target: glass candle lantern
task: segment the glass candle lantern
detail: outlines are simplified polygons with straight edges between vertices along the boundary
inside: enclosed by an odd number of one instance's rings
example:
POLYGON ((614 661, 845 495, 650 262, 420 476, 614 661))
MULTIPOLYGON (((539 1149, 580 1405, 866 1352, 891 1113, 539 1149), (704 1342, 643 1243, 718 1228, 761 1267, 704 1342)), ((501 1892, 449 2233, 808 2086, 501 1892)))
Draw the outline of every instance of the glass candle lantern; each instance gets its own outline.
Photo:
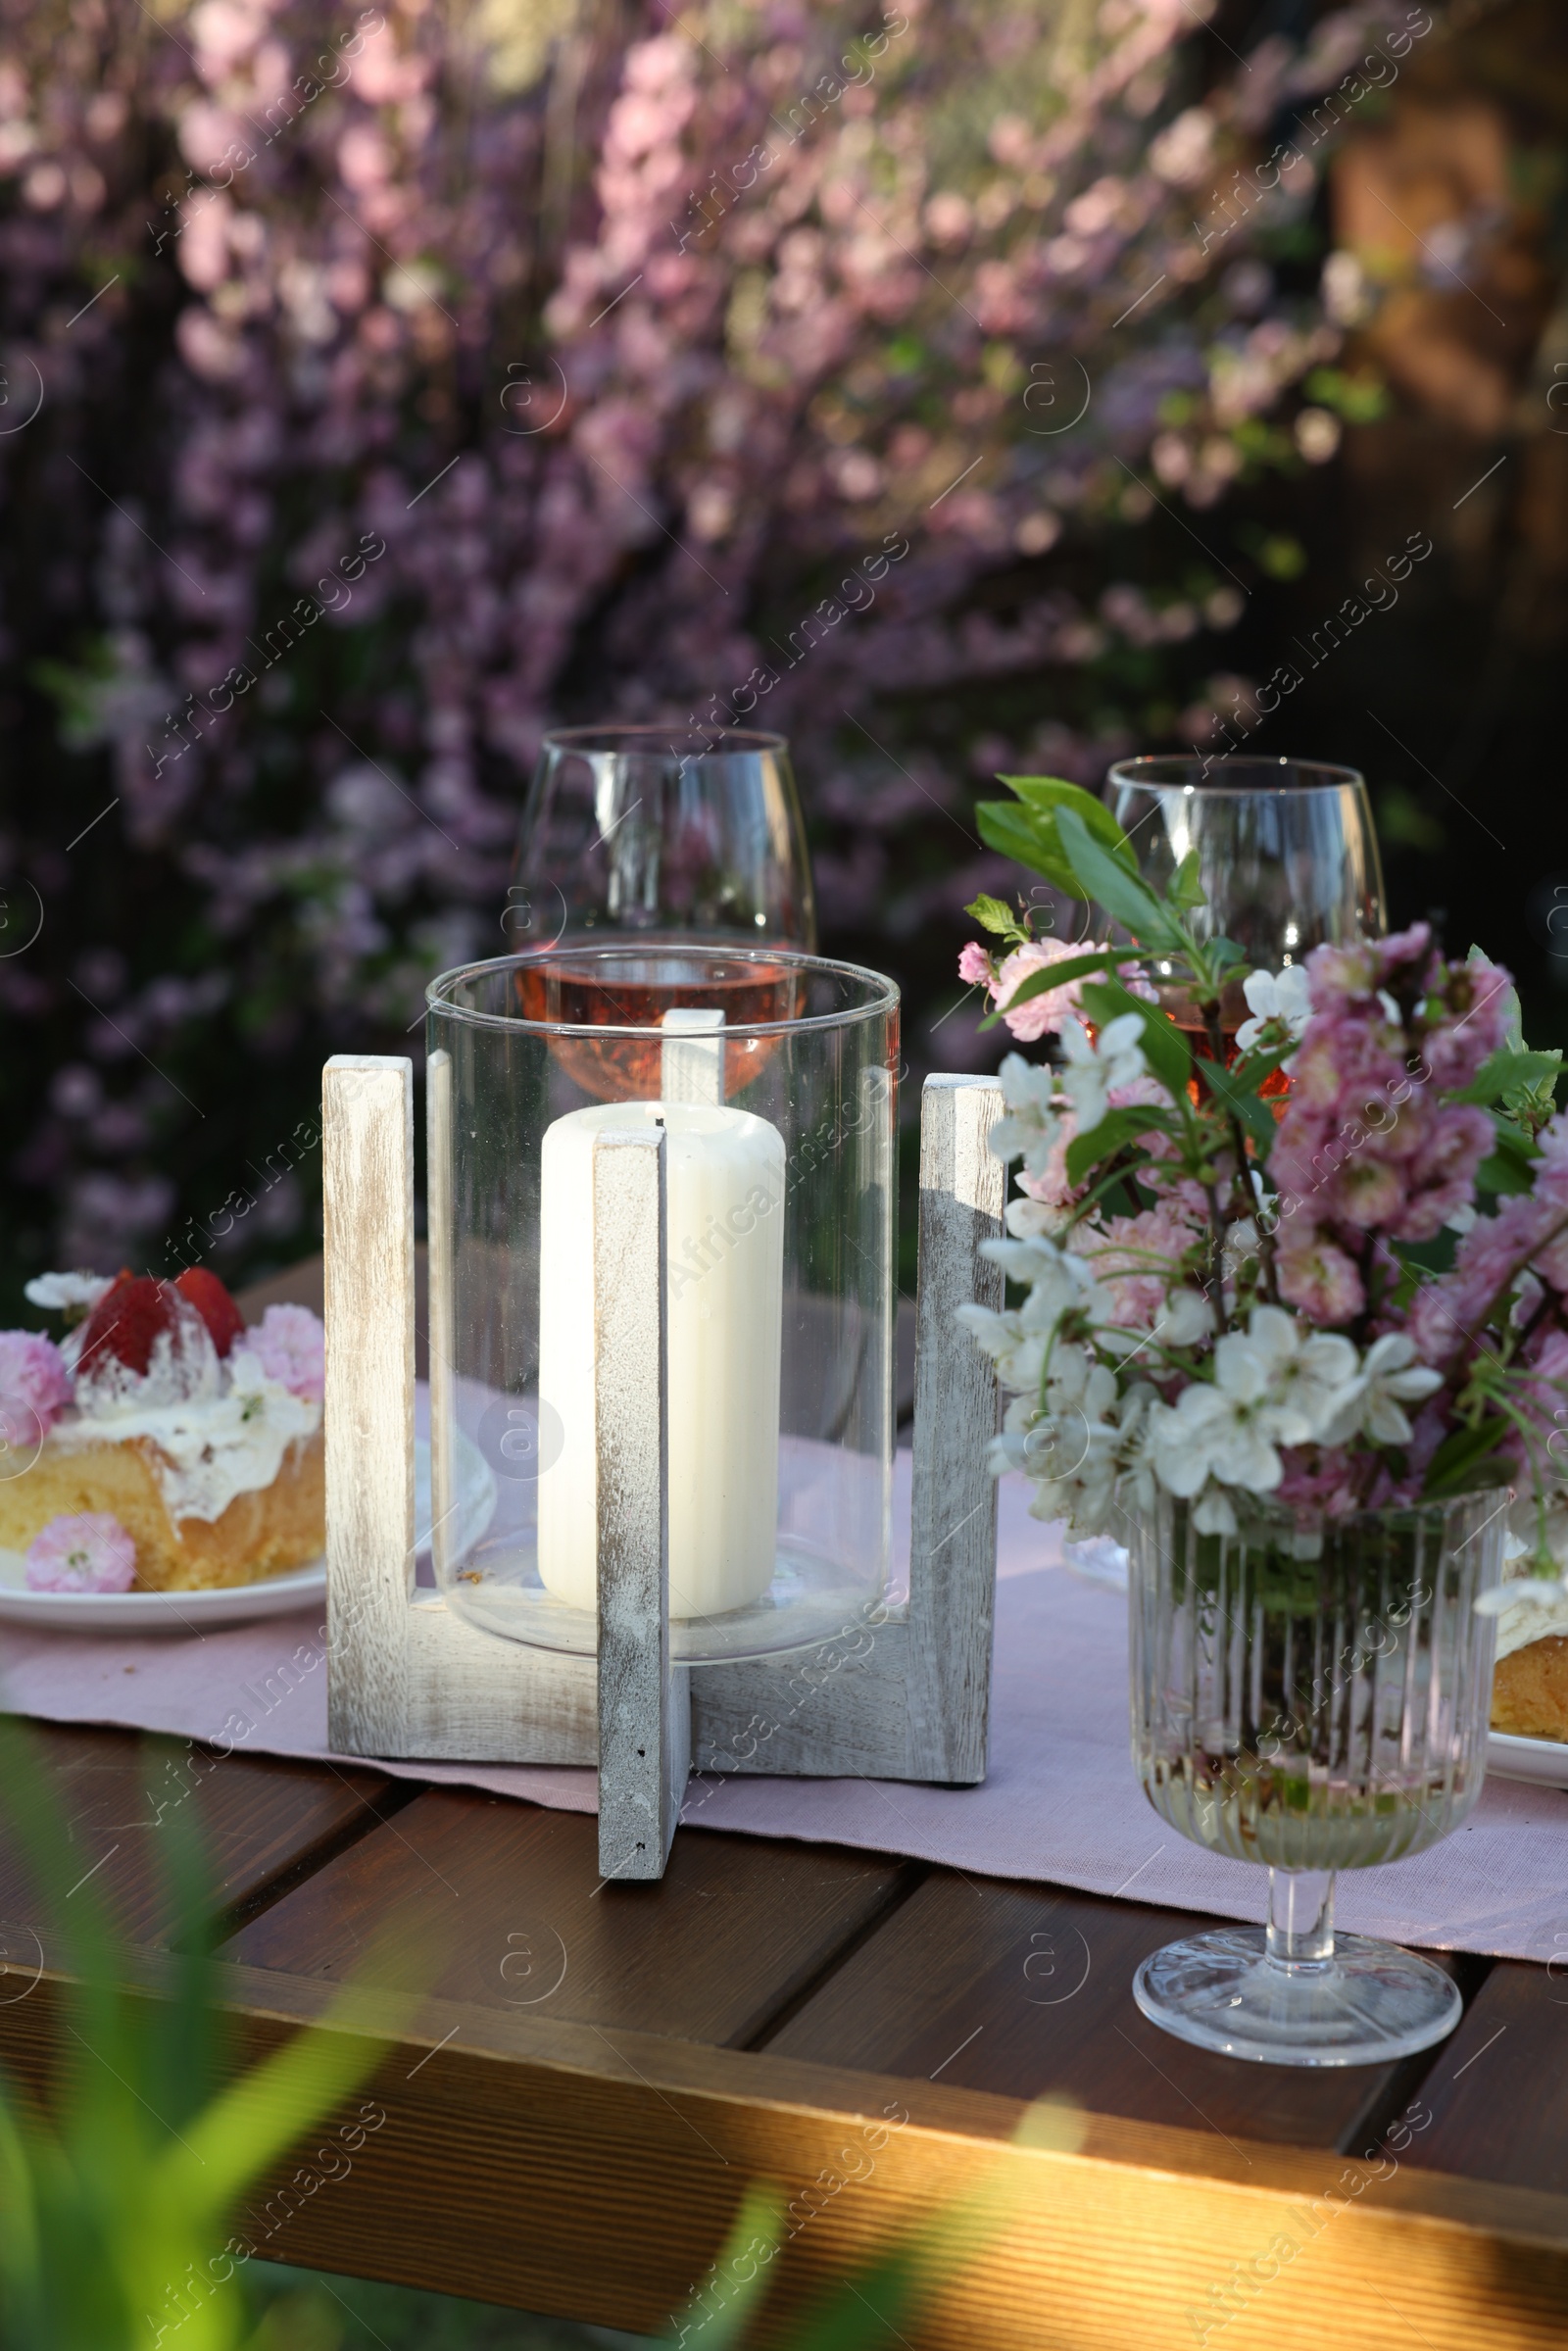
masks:
POLYGON ((448 1606, 490 1633, 585 1655, 598 1646, 593 1168, 597 1137, 662 1128, 664 1136, 668 1554, 672 1655, 688 1664, 765 1655, 819 1641, 883 1590, 891 1538, 894 1191, 898 990, 872 971, 788 952, 664 943, 572 948, 474 964, 440 976, 428 990, 427 1111, 434 1565, 448 1606))

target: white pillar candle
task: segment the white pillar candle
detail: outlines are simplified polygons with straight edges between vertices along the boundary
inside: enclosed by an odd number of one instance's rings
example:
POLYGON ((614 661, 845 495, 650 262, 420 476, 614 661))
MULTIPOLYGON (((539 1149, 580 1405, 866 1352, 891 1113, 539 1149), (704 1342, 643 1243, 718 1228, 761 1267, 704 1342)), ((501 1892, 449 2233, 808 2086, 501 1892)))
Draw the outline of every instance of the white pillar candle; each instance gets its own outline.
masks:
POLYGON ((771 1123, 735 1108, 659 1102, 593 1104, 561 1117, 547 1129, 542 1145, 540 1399, 558 1414, 564 1445, 538 1489, 538 1562, 545 1588, 565 1603, 591 1611, 598 1602, 591 1154, 597 1132, 663 1122, 666 1134, 669 1604, 672 1618, 709 1617, 757 1602, 774 1577, 777 1511, 785 1154, 782 1137, 771 1123))

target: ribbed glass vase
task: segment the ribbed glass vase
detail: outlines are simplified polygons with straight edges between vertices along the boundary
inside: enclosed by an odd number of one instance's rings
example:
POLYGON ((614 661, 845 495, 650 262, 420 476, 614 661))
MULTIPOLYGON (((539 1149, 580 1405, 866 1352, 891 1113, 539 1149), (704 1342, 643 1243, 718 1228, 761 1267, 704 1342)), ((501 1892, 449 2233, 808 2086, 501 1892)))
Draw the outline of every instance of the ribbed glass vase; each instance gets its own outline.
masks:
POLYGON ((1475 1613, 1475 1599, 1500 1578, 1507 1496, 1495 1489, 1412 1507, 1299 1523, 1293 1513, 1259 1504, 1231 1537, 1199 1534, 1187 1503, 1162 1494, 1130 1533, 1133 1754, 1148 1796, 1162 1817, 1198 1844, 1270 1868, 1270 1922, 1266 1930, 1225 1930, 1169 1946, 1144 1963, 1134 1989, 1146 2014, 1182 2037, 1233 2054, 1300 2065, 1380 2062, 1432 2044, 1457 2022, 1459 1998, 1450 1979, 1427 1962, 1361 1937, 1333 1935, 1333 1872, 1396 1860, 1446 1837, 1472 1806, 1484 1779, 1494 1620, 1475 1613))

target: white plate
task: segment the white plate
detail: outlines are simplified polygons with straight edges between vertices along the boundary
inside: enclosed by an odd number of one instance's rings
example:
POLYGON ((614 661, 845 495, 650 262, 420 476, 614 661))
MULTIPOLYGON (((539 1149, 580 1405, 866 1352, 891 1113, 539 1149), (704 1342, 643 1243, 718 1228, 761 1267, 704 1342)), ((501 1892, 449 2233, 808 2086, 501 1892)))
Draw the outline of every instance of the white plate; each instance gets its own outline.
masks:
POLYGON ((21 1553, 0 1548, 0 1621, 36 1628, 136 1635, 205 1631, 218 1626, 298 1610, 323 1598, 325 1587, 324 1559, 283 1575, 241 1586, 167 1592, 71 1592, 29 1591, 25 1585, 25 1561, 21 1553))
POLYGON ((1491 1732, 1488 1739, 1487 1766, 1489 1775, 1568 1789, 1568 1743, 1491 1732))
MULTIPOLYGON (((170 1592, 33 1592, 25 1586, 25 1564, 22 1554, 0 1548, 0 1622, 81 1632, 143 1635, 196 1631, 282 1614, 310 1606, 325 1597, 325 1568, 323 1559, 283 1575, 241 1586, 170 1592)), ((497 1500, 493 1476, 478 1449, 459 1436, 459 1509, 462 1545, 477 1541, 487 1528, 497 1500)), ((416 1518, 418 1549, 428 1548, 430 1510, 429 1445, 416 1440, 416 1518)))

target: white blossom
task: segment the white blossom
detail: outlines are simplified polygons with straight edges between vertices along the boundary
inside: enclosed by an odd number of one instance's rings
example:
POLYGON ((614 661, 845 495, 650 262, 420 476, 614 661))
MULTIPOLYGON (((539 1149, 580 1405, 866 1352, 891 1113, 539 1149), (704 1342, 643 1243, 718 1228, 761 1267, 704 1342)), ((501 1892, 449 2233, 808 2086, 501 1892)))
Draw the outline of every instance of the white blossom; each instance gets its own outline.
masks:
POLYGON ((1000 1313, 974 1302, 967 1302, 956 1308, 956 1318, 995 1364, 1002 1387, 1028 1395, 1036 1393, 1045 1361, 1047 1335, 1036 1331, 1025 1331, 1018 1311, 1000 1313))
POLYGON ((1036 1238, 1054 1232, 1064 1220, 1068 1210, 1021 1194, 1008 1201, 1004 1211, 1004 1223, 1009 1234, 1020 1239, 1036 1238))
POLYGON ((1007 1162, 1021 1155, 1029 1172, 1040 1173, 1054 1138, 1055 1074, 1048 1063, 1030 1063, 1017 1053, 1008 1053, 998 1072, 1006 1113, 990 1129, 989 1148, 994 1155, 1007 1162))
POLYGON ((1083 1347, 1069 1344, 1056 1347, 1051 1358, 1047 1381, 1047 1402, 1051 1413, 1059 1417, 1077 1413, 1087 1424, 1100 1423, 1114 1406, 1117 1398, 1117 1381, 1114 1373, 1083 1347))
POLYGON ((1270 1401, 1275 1411, 1273 1433, 1284 1443, 1330 1442, 1323 1433, 1347 1403, 1357 1382, 1358 1360, 1354 1345, 1343 1335, 1317 1332, 1281 1307, 1263 1304, 1251 1309, 1247 1342, 1260 1352, 1267 1370, 1270 1401))
MULTIPOLYGON (((1113 1310, 1113 1300, 1096 1281, 1087 1259, 1063 1249, 1048 1236, 989 1240, 982 1244, 982 1253, 1001 1265, 1015 1284, 1029 1287, 1029 1295, 1019 1312, 1022 1330, 1050 1332, 1070 1310, 1082 1313, 1091 1324, 1107 1323, 1113 1310)), ((968 1310, 959 1308, 960 1320, 968 1310)))
POLYGON ((1259 969, 1249 973, 1244 983, 1244 994, 1253 1017, 1241 1024, 1235 1039, 1240 1050, 1248 1052, 1259 1041, 1270 1022, 1281 1022, 1293 1041, 1300 1040, 1311 1013, 1307 976, 1303 965, 1288 965, 1275 975, 1259 969))
POLYGON ((1359 1375, 1318 1435, 1321 1443, 1341 1445, 1362 1431, 1376 1443, 1407 1445, 1414 1434, 1403 1405, 1420 1402, 1444 1385, 1441 1373, 1415 1363, 1415 1347, 1405 1333, 1390 1333, 1378 1339, 1368 1350, 1359 1375))
POLYGON ((24 1284, 24 1295, 31 1303, 43 1309, 57 1311, 78 1308, 90 1310, 111 1286, 114 1277, 98 1275, 88 1271, 43 1273, 24 1284))
POLYGON ((1213 1308, 1207 1298, 1190 1288, 1182 1287, 1168 1292, 1164 1312, 1154 1326, 1153 1334, 1169 1347, 1187 1347, 1195 1345, 1212 1331, 1214 1320, 1213 1308))
POLYGON ((1215 1379, 1190 1385, 1173 1404, 1154 1407, 1152 1437, 1156 1474, 1166 1490, 1187 1499, 1199 1495, 1212 1475, 1259 1494, 1279 1485, 1284 1468, 1274 1442, 1279 1417, 1270 1397, 1267 1362, 1244 1335, 1231 1334, 1217 1344, 1214 1353, 1215 1379))
POLYGON ((1063 1022, 1058 1038, 1066 1060, 1059 1073, 1060 1086, 1074 1105, 1080 1134, 1089 1134, 1104 1120, 1110 1090, 1131 1085, 1149 1070, 1139 1040, 1146 1026, 1144 1014, 1131 1011, 1117 1015, 1092 1041, 1083 1023, 1071 1016, 1063 1022))
POLYGON ((1192 1525, 1197 1533, 1219 1536, 1232 1536, 1238 1532, 1238 1522, 1234 1507, 1222 1487, 1210 1481, 1194 1505, 1191 1514, 1192 1525))

